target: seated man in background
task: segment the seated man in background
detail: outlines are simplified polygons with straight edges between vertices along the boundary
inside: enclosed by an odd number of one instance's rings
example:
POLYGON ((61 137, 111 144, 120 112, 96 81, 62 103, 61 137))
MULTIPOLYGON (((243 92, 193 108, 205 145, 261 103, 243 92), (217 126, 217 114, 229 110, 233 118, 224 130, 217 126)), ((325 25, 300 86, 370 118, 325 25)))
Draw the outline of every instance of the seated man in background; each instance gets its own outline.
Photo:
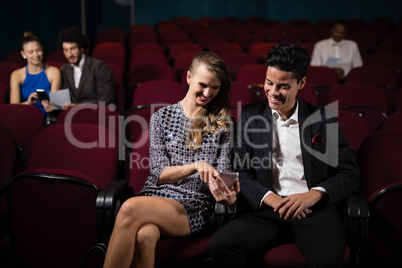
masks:
POLYGON ((106 105, 113 103, 114 97, 114 79, 111 69, 103 62, 84 54, 87 44, 85 37, 78 29, 72 27, 64 30, 60 33, 57 39, 57 45, 63 52, 69 63, 64 64, 61 68, 62 76, 62 88, 68 88, 70 92, 71 104, 65 105, 63 107, 63 111, 78 104, 90 103, 94 104, 103 103, 106 105))
POLYGON ((331 37, 328 39, 322 40, 316 43, 313 50, 310 65, 313 66, 325 66, 333 68, 337 71, 340 81, 344 81, 348 73, 352 68, 359 67, 363 65, 362 59, 357 44, 351 40, 344 39, 347 31, 347 27, 346 22, 339 20, 334 23, 331 29, 331 37))

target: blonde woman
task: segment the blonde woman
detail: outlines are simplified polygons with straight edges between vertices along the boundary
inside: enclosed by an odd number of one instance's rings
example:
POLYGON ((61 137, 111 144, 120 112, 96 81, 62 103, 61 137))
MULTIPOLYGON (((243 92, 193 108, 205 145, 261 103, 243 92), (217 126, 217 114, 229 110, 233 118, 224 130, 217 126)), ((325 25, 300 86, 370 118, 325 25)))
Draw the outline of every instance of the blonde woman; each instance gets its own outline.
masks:
POLYGON ((44 89, 48 96, 50 91, 55 91, 60 89, 61 85, 61 75, 60 70, 56 67, 43 64, 43 49, 38 37, 31 32, 25 32, 21 40, 21 56, 28 61, 26 66, 16 70, 11 74, 10 83, 10 103, 14 104, 18 104, 20 103, 30 105, 34 105, 40 109, 46 116, 53 108, 48 100, 44 100, 40 101, 36 92, 37 89, 44 89))
POLYGON ((229 110, 230 105, 229 96, 231 85, 230 76, 222 60, 215 54, 211 52, 201 52, 194 57, 187 74, 189 89, 185 97, 179 102, 161 109, 152 116, 150 131, 150 144, 151 172, 139 197, 133 197, 125 202, 118 213, 106 257, 104 267, 128 267, 132 264, 136 267, 154 267, 156 243, 161 236, 170 236, 179 237, 202 232, 210 226, 214 218, 214 205, 215 201, 227 204, 233 204, 240 189, 238 179, 230 190, 219 176, 219 170, 229 170, 232 152, 230 146, 232 121, 229 110))

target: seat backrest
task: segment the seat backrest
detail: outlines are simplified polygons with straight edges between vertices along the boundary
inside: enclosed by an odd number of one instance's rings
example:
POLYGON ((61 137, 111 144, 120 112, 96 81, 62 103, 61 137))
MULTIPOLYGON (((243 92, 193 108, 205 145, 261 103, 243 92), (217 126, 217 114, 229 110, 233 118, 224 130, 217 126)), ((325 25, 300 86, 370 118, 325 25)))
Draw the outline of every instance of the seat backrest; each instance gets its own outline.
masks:
POLYGON ((359 148, 364 139, 370 134, 369 128, 367 122, 361 117, 357 114, 353 112, 349 111, 338 111, 338 121, 345 135, 350 147, 356 156, 359 148))
POLYGON ((244 83, 248 85, 263 85, 265 82, 265 78, 264 80, 266 70, 266 66, 262 64, 249 64, 242 67, 238 70, 236 78, 236 82, 244 83))
POLYGON ((27 63, 26 59, 23 58, 21 54, 21 51, 17 50, 13 51, 12 51, 6 54, 3 60, 5 62, 15 62, 21 65, 21 67, 26 65, 27 63))
POLYGON ((128 86, 133 86, 147 81, 156 80, 162 80, 175 81, 175 76, 174 71, 172 67, 166 64, 143 64, 130 69, 127 74, 128 78, 128 86))
POLYGON ((249 49, 249 54, 254 55, 258 57, 266 57, 271 49, 278 43, 274 42, 268 42, 270 43, 264 42, 259 42, 251 45, 249 49))
POLYGON ((249 89, 247 84, 245 84, 237 82, 232 82, 232 86, 230 94, 231 106, 232 108, 240 106, 240 110, 242 106, 248 104, 252 102, 252 98, 251 94, 254 92, 249 89))
POLYGON ((7 91, 3 83, 1 81, 0 84, 0 104, 2 104, 6 102, 7 91))
POLYGON ((340 110, 349 110, 355 112, 365 119, 368 124, 370 132, 371 133, 377 130, 386 118, 387 104, 387 99, 382 89, 374 85, 361 83, 363 84, 341 84, 332 88, 327 99, 329 103, 338 101, 338 106, 340 110))
POLYGON ((380 52, 376 52, 378 53, 370 53, 364 56, 363 55, 363 59, 364 65, 383 66, 388 67, 395 71, 401 71, 402 69, 402 57, 394 53, 380 52))
POLYGON ((370 203, 370 249, 374 249, 374 259, 383 259, 387 267, 396 267, 400 265, 402 261, 401 255, 397 253, 402 251, 402 246, 399 242, 402 238, 402 218, 401 214, 396 212, 402 210, 402 164, 402 130, 397 129, 379 131, 366 138, 360 147, 358 154, 358 165, 360 166, 362 187, 363 192, 370 203))
POLYGON ((135 143, 136 144, 133 149, 129 159, 130 167, 129 185, 133 188, 136 195, 138 195, 144 185, 146 180, 150 173, 150 167, 149 146, 149 130, 144 131, 138 138, 135 143))
POLYGON ((210 45, 209 47, 210 51, 214 52, 216 54, 221 57, 222 57, 223 54, 228 53, 239 53, 243 52, 243 50, 242 46, 236 43, 222 42, 218 42, 220 43, 215 43, 210 45))
POLYGON ((344 84, 340 84, 332 88, 328 97, 329 102, 339 101, 339 108, 343 108, 353 106, 367 106, 374 107, 379 109, 385 113, 387 110, 387 103, 385 95, 382 90, 378 87, 374 85, 367 83, 348 83, 344 84))
POLYGON ((252 55, 248 53, 242 52, 228 52, 222 54, 221 57, 227 67, 232 78, 232 80, 236 81, 237 79, 237 75, 239 70, 243 67, 250 64, 258 64, 259 60, 258 56, 252 55))
POLYGON ((92 55, 93 57, 98 59, 108 64, 112 63, 115 64, 121 68, 124 68, 125 64, 125 57, 126 53, 125 48, 122 44, 118 43, 108 42, 104 42, 97 44, 94 48, 92 55))
POLYGON ((165 53, 164 48, 163 46, 157 43, 140 43, 142 44, 138 44, 132 47, 131 52, 131 56, 145 52, 151 52, 164 54, 165 53))
POLYGON ((346 81, 348 83, 370 83, 374 85, 395 89, 397 88, 396 76, 392 69, 388 67, 382 66, 376 66, 368 65, 354 68, 350 70, 351 71, 347 74, 346 81))
POLYGON ((118 148, 115 135, 112 131, 103 126, 95 124, 67 123, 62 124, 60 123, 47 127, 37 134, 32 142, 27 160, 26 169, 49 168, 70 170, 82 173, 96 180, 99 186, 102 188, 111 181, 117 178, 118 170, 118 148))
POLYGON ((169 47, 168 56, 169 58, 173 58, 180 54, 184 52, 192 52, 196 53, 201 52, 203 48, 201 44, 188 42, 182 42, 184 43, 180 43, 174 44, 169 47))
POLYGON ((21 68, 21 65, 15 62, 0 62, 0 83, 1 81, 9 92, 10 88, 10 78, 13 71, 17 69, 21 68))
POLYGON ((16 144, 13 133, 5 126, 1 124, 0 125, 0 146, 1 150, 0 157, 0 180, 8 177, 12 177, 14 174, 14 167, 16 152, 16 144))
POLYGON ((0 104, 0 123, 6 126, 14 133, 17 145, 23 149, 28 149, 32 140, 39 131, 45 127, 45 121, 43 113, 36 107, 31 105, 17 104, 0 104))
POLYGON ((312 85, 323 85, 332 87, 338 84, 339 84, 339 78, 335 70, 331 68, 324 66, 309 66, 307 72, 306 77, 307 75, 307 83, 311 84, 312 85))
POLYGON ((306 84, 303 88, 298 91, 297 96, 302 99, 312 104, 317 105, 318 105, 318 98, 315 90, 314 87, 309 84, 306 84))
POLYGON ((362 190, 366 197, 370 200, 377 191, 385 186, 398 182, 402 182, 401 173, 402 175, 402 130, 396 130, 382 130, 372 134, 363 141, 358 152, 358 163, 360 167, 362 182, 362 190))
POLYGON ((67 63, 68 61, 65 56, 62 50, 56 50, 51 52, 45 57, 45 61, 56 62, 60 62, 67 63))
POLYGON ((391 129, 402 129, 402 111, 397 111, 389 116, 383 123, 383 124, 381 127, 382 130, 391 129))
POLYGON ((117 130, 118 125, 117 125, 119 114, 116 110, 114 110, 110 107, 105 105, 91 104, 84 104, 82 105, 76 106, 67 110, 63 110, 57 117, 55 123, 74 123, 95 124, 105 126, 113 131, 117 130))
MULTIPOLYGON (((125 120, 126 139, 131 145, 135 143, 138 138, 141 134, 149 129, 150 119, 153 113, 157 111, 166 105, 149 105, 143 106, 135 107, 128 111, 125 120)), ((128 147, 132 148, 131 146, 128 147)))
POLYGON ((86 252, 99 241, 97 231, 97 212, 95 207, 97 190, 90 178, 81 173, 65 169, 61 174, 53 174, 56 170, 34 169, 35 173, 21 173, 13 179, 13 183, 9 191, 9 202, 11 226, 11 243, 12 263, 13 267, 40 267, 45 268, 58 267, 63 268, 78 267, 86 252))
POLYGON ((143 52, 141 53, 133 54, 130 58, 129 64, 129 68, 132 68, 139 65, 153 63, 153 64, 162 63, 168 64, 168 60, 166 56, 162 53, 158 52, 143 52))
POLYGON ((140 105, 163 104, 173 104, 181 100, 186 94, 185 88, 182 84, 175 81, 154 80, 152 81, 147 81, 139 85, 136 89, 133 96, 132 103, 132 107, 140 105))

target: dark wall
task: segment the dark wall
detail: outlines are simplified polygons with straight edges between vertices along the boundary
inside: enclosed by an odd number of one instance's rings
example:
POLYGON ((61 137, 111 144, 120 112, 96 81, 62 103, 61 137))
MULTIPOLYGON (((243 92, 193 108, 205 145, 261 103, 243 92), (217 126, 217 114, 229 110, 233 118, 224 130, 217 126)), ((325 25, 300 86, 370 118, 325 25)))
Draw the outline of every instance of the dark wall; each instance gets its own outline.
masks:
MULTIPOLYGON (((398 22, 402 19, 402 1, 386 0, 343 0, 333 1, 311 0, 302 1, 298 0, 277 1, 269 0, 175 0, 135 0, 135 24, 149 24, 154 26, 157 22, 170 19, 176 16, 186 16, 193 19, 207 16, 219 19, 228 16, 235 16, 243 19, 249 17, 260 17, 270 19, 276 19, 286 22, 292 19, 307 19, 312 22, 324 18, 361 18, 369 22, 376 18, 390 18, 398 22)), ((4 58, 5 54, 13 50, 20 50, 19 41, 24 31, 30 30, 37 34, 41 41, 46 54, 56 49, 56 37, 61 30, 70 26, 81 28, 81 0, 70 0, 66 1, 52 0, 2 0, 0 7, 0 28, 2 35, 0 46, 0 61, 4 58)), ((105 28, 116 27, 121 28, 127 32, 130 26, 130 7, 117 4, 115 0, 86 0, 86 32, 93 42, 100 31, 105 28)), ((121 0, 117 2, 130 2, 121 0)))

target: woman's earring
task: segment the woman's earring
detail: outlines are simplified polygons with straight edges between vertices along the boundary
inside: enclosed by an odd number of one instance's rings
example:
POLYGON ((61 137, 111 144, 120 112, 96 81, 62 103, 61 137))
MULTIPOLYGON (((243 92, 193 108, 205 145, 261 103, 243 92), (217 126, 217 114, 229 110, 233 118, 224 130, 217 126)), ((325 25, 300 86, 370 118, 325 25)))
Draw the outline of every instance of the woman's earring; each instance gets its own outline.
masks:
POLYGON ((24 59, 26 59, 26 56, 23 56, 24 59))

